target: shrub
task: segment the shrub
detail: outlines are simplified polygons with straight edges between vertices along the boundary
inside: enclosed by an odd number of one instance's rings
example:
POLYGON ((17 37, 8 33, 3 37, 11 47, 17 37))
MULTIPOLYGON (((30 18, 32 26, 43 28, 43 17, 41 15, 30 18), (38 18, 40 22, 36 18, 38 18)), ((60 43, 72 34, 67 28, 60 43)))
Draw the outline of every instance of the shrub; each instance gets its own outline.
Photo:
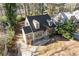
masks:
POLYGON ((69 39, 73 38, 72 34, 75 30, 75 28, 73 22, 71 20, 67 20, 63 23, 65 24, 60 24, 62 23, 58 22, 56 28, 56 32, 57 34, 61 34, 64 38, 69 39))
POLYGON ((17 21, 21 21, 22 17, 21 15, 17 15, 16 20, 17 21))
POLYGON ((5 14, 8 18, 8 22, 7 20, 8 24, 8 26, 13 27, 15 27, 16 23, 15 18, 16 20, 16 14, 17 16, 16 12, 17 8, 16 3, 6 3, 2 6, 4 7, 6 11, 5 14))
POLYGON ((8 16, 2 16, 1 19, 2 22, 6 23, 8 18, 6 17, 8 16))
POLYGON ((8 29, 7 32, 7 41, 10 42, 11 42, 14 37, 15 33, 12 29, 8 29))

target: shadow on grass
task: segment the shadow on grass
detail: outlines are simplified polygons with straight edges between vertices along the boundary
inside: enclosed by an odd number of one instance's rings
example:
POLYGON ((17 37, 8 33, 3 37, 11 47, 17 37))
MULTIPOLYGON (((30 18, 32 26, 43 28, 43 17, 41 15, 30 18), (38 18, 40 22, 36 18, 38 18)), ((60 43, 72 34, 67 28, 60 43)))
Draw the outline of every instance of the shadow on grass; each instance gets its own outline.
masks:
POLYGON ((47 45, 53 43, 60 41, 69 41, 69 40, 64 38, 64 37, 60 35, 56 35, 51 38, 50 42, 49 42, 46 44, 44 45, 47 45))
MULTIPOLYGON (((40 42, 42 43, 35 45, 32 46, 45 46, 49 44, 58 42, 59 41, 68 41, 70 40, 66 39, 60 35, 56 35, 54 36, 50 38, 49 37, 49 41, 45 43, 40 42)), ((33 42, 36 43, 38 42, 33 42)), ((41 39, 40 41, 42 41, 41 39)), ((44 38, 44 40, 45 40, 45 39, 44 38)), ((38 41, 39 41, 39 40, 38 39, 38 41)))

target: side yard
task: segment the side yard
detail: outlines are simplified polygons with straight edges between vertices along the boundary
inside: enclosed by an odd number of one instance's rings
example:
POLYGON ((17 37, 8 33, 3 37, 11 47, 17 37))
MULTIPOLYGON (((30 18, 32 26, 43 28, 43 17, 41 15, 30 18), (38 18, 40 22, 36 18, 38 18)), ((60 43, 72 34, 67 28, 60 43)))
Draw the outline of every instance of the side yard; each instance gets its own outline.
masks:
MULTIPOLYGON (((60 36, 57 35, 53 37, 51 41, 47 44, 42 46, 38 46, 38 48, 36 50, 33 54, 33 55, 38 56, 43 56, 41 55, 46 56, 70 56, 75 55, 73 56, 77 55, 75 56, 79 55, 79 42, 75 40, 67 40, 60 36)), ((23 27, 23 22, 21 22, 17 25, 19 25, 17 28, 16 35, 17 43, 23 44, 21 43, 23 43, 22 39, 23 40, 21 29, 22 25, 23 27)), ((27 51, 27 48, 23 49, 25 50, 26 49, 27 51)), ((31 49, 29 48, 28 48, 29 50, 31 49)), ((24 47, 25 47, 25 46, 24 45, 24 47)))
POLYGON ((53 42, 44 46, 40 46, 38 47, 36 52, 34 54, 38 56, 43 56, 41 55, 46 56, 78 56, 79 54, 79 42, 74 40, 69 41, 63 40, 62 39, 60 36, 55 36, 54 39, 59 39, 55 42, 53 42))

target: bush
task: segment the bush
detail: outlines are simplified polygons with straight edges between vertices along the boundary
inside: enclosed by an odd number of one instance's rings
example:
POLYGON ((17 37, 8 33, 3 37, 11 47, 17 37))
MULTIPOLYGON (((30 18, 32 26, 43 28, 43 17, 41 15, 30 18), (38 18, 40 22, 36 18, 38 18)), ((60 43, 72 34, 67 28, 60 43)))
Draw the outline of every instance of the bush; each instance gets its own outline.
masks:
POLYGON ((17 8, 16 3, 7 3, 9 4, 6 3, 2 5, 4 6, 2 7, 4 7, 6 11, 5 10, 5 15, 6 15, 8 19, 7 24, 8 22, 8 26, 13 27, 15 27, 16 23, 15 18, 16 20, 16 14, 17 16, 16 11, 17 13, 17 8))
POLYGON ((8 18, 6 17, 8 16, 2 16, 1 19, 2 22, 6 23, 8 18))
POLYGON ((7 41, 10 42, 11 42, 14 37, 15 33, 12 29, 8 29, 7 32, 7 41))
POLYGON ((21 15, 17 15, 16 20, 17 21, 21 21, 22 20, 22 16, 21 15))
POLYGON ((58 22, 56 28, 56 32, 57 34, 61 34, 64 38, 69 39, 73 38, 73 37, 72 33, 75 32, 75 28, 73 22, 71 20, 67 20, 63 23, 65 24, 60 24, 62 23, 58 22))

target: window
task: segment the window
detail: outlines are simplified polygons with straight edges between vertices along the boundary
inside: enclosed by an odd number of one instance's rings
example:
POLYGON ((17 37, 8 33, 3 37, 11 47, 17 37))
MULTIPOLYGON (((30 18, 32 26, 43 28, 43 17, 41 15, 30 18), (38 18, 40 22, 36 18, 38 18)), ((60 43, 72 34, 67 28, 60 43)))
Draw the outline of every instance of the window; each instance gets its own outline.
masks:
POLYGON ((28 22, 26 22, 27 27, 28 26, 28 22))

